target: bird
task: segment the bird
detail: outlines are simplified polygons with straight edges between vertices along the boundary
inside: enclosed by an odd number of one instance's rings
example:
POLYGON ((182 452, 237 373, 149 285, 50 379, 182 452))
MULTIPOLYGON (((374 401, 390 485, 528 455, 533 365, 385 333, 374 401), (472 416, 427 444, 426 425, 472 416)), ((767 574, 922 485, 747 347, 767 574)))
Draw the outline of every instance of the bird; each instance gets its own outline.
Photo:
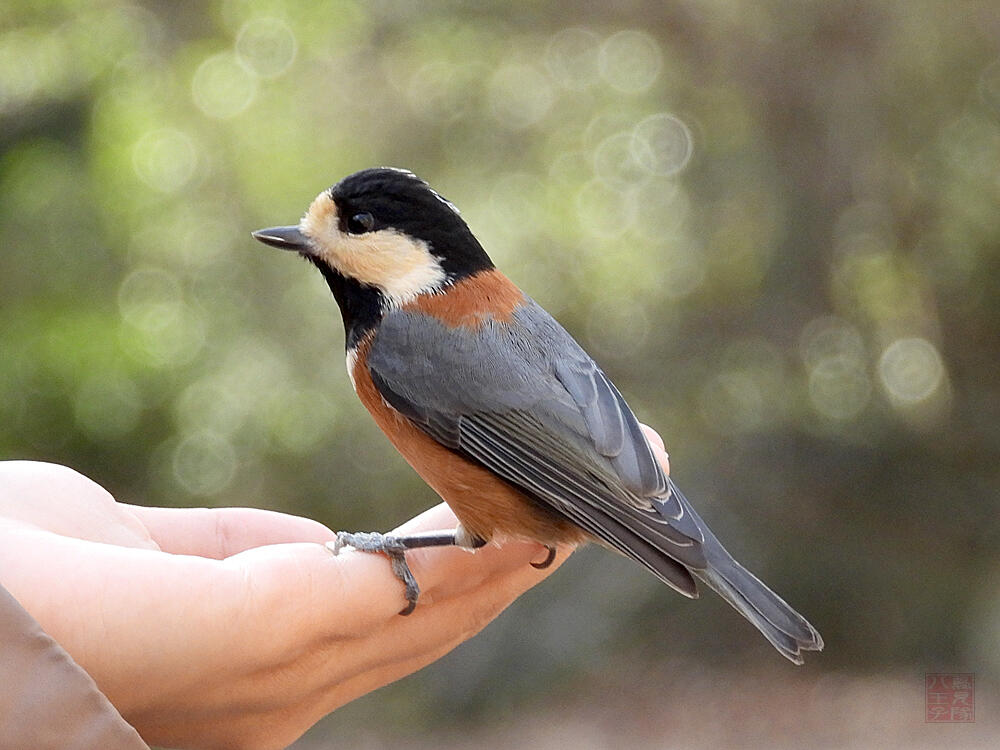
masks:
POLYGON ((547 559, 535 567, 551 565, 557 545, 594 541, 632 559, 681 595, 697 599, 701 582, 719 594, 792 663, 803 664, 803 653, 824 648, 818 630, 729 554, 657 461, 638 420, 613 382, 565 329, 496 267, 455 206, 409 170, 376 166, 346 176, 313 200, 297 225, 264 228, 251 234, 259 242, 300 255, 321 271, 338 306, 344 323, 347 372, 357 396, 396 449, 451 508, 459 522, 455 529, 407 535, 339 531, 330 546, 335 553, 344 547, 386 554, 404 586, 407 605, 399 614, 410 614, 418 602, 419 586, 406 564, 405 551, 419 547, 453 545, 473 550, 489 542, 512 538, 537 541, 549 548, 547 559))

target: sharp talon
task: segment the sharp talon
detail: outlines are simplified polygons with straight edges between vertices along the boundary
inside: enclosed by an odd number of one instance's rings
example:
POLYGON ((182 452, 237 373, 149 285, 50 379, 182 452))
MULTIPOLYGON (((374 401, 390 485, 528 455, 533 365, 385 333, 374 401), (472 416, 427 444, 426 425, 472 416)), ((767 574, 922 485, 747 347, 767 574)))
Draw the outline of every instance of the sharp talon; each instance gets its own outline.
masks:
POLYGON ((547 546, 548 554, 545 560, 539 563, 531 562, 530 565, 537 569, 545 569, 552 565, 556 556, 556 547, 552 546, 547 546))
POLYGON ((406 616, 410 615, 414 611, 416 606, 416 602, 412 601, 407 604, 408 605, 401 610, 397 613, 401 616, 406 616))

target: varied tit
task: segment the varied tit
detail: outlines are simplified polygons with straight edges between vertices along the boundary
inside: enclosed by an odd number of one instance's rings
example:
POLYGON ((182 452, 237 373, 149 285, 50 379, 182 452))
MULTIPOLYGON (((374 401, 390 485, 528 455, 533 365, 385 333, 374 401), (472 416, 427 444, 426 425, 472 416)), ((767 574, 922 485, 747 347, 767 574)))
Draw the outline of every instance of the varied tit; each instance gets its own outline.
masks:
POLYGON ((420 593, 403 552, 417 546, 452 545, 475 548, 498 538, 532 539, 549 547, 551 563, 556 545, 594 540, 631 558, 683 595, 696 598, 699 580, 720 594, 792 662, 802 663, 802 652, 822 649, 822 637, 805 619, 730 556, 655 459, 638 421, 615 386, 561 325, 496 268, 455 207, 410 171, 375 167, 352 174, 316 197, 298 225, 261 229, 252 235, 263 243, 300 254, 321 270, 340 308, 346 332, 347 368, 356 393, 393 445, 454 512, 460 522, 455 530, 411 536, 339 533, 334 545, 387 553, 406 588, 409 615, 420 593))

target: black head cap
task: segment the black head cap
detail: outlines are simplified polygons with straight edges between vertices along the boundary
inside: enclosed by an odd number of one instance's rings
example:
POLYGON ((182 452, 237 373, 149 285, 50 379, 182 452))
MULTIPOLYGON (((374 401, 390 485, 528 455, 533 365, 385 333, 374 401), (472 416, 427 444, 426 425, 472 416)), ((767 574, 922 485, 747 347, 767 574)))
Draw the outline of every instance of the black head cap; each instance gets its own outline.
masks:
POLYGON ((449 278, 455 279, 493 268, 492 262, 459 213, 456 207, 437 193, 424 181, 409 171, 387 167, 364 169, 348 176, 329 189, 329 194, 336 204, 343 230, 352 218, 361 214, 370 214, 374 221, 373 230, 386 229, 395 230, 427 243, 432 254, 440 258, 442 267, 449 278))

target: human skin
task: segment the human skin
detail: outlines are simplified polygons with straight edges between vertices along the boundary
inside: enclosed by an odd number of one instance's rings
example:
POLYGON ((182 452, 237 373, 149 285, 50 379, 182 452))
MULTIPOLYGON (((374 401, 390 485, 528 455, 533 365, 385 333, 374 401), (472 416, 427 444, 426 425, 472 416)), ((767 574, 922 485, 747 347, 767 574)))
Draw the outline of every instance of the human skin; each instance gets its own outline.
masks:
MULTIPOLYGON (((408 618, 397 615, 405 604, 402 587, 384 556, 347 550, 335 557, 323 545, 335 537, 324 525, 299 517, 248 508, 203 509, 154 508, 119 503, 99 485, 67 467, 32 461, 0 461, 0 581, 92 678, 147 743, 183 748, 279 748, 287 746, 323 716, 355 698, 422 668, 477 633, 523 592, 550 575, 572 552, 561 548, 552 567, 539 571, 528 564, 546 559, 547 549, 534 542, 508 541, 472 552, 455 548, 415 549, 406 556, 423 592, 416 610, 408 618)), ((399 532, 452 528, 457 521, 447 506, 438 505, 401 526, 399 532)), ((646 432, 665 467, 668 462, 658 435, 646 432)))

